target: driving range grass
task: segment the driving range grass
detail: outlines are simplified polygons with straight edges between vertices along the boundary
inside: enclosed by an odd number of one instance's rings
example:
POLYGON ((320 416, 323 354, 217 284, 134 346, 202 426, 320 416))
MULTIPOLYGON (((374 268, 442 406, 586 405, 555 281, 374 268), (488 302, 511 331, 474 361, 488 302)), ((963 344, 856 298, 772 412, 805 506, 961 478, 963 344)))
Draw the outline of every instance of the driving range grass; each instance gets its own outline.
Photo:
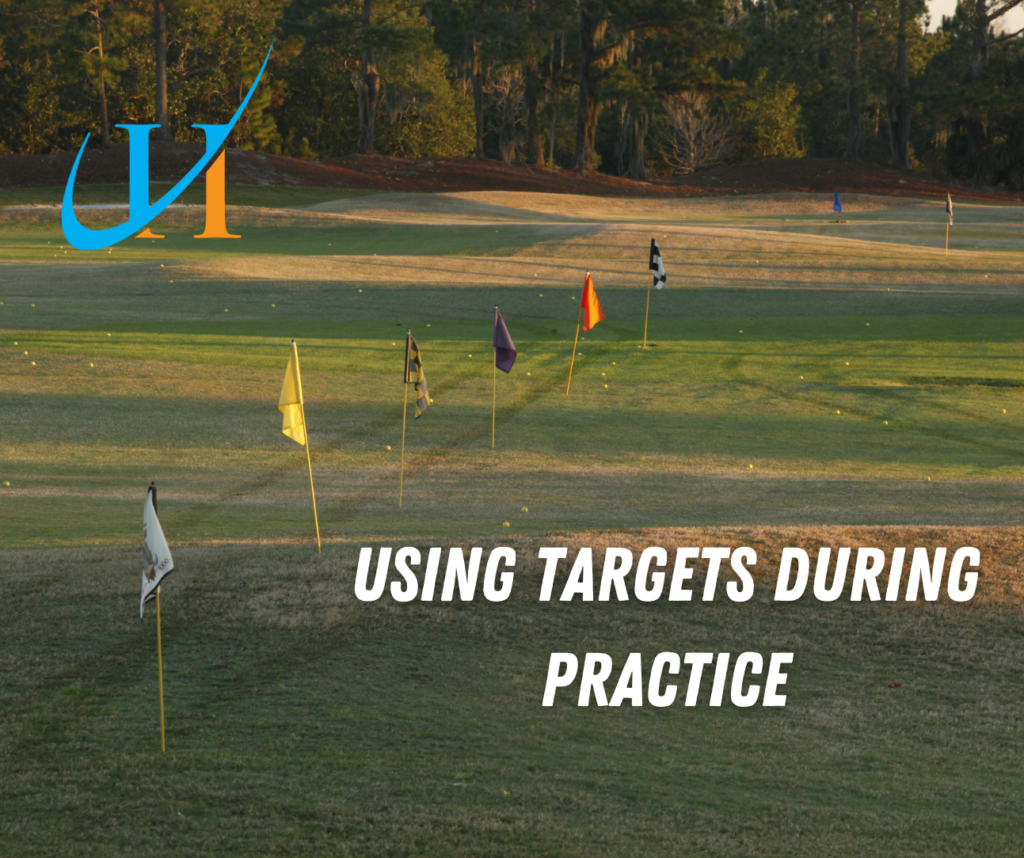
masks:
POLYGON ((179 547, 162 602, 169 752, 159 753, 154 623, 137 619, 136 547, 6 552, 0 584, 0 797, 4 801, 0 833, 7 855, 519 855, 918 856, 1019 854, 1023 630, 1020 618, 1022 529, 759 529, 510 537, 519 557, 512 600, 505 603, 358 603, 352 595, 355 545, 330 546, 319 556, 307 546, 245 544, 179 547), (657 652, 745 652, 793 652, 783 709, 707 707, 707 677, 697 707, 578 708, 576 684, 560 693, 552 710, 540 706, 550 651, 609 652, 619 668, 629 652, 641 652, 647 667, 657 652), (711 602, 540 603, 536 548, 552 542, 569 546, 751 545, 759 552, 757 592, 749 603, 711 602), (939 545, 976 544, 983 555, 982 586, 972 603, 850 603, 772 603, 773 575, 782 545, 939 545))
POLYGON ((943 256, 923 222, 929 207, 864 203, 862 233, 833 236, 814 210, 794 224, 800 200, 688 202, 654 212, 670 285, 652 297, 651 348, 640 349, 651 224, 623 203, 502 197, 378 195, 311 212, 231 211, 238 242, 193 242, 202 210, 179 209, 167 218, 166 239, 66 255, 54 215, 0 213, 0 484, 0 585, 0 851, 29 854, 720 855, 1018 855, 1021 838, 1021 480, 1024 475, 1024 283, 1014 210, 996 206, 971 209, 989 244, 943 256), (359 544, 400 544, 515 544, 526 561, 540 544, 754 544, 765 579, 751 604, 537 604, 537 571, 523 572, 509 604, 358 604, 350 584, 359 544), (548 654, 561 650, 653 655, 660 651, 795 651, 786 709, 577 709, 567 694, 552 711, 539 708, 548 654), (981 595, 970 604, 772 603, 770 575, 782 544, 980 546, 983 555, 981 595), (141 505, 150 479, 160 486, 160 515, 178 564, 164 598, 170 753, 157 753, 153 619, 135 618, 141 505), (292 336, 299 345, 325 554, 316 556, 303 449, 281 434, 277 400, 292 336), (397 509, 404 332, 412 327, 422 351, 434 407, 408 426, 404 507, 397 509), (491 451, 491 317, 498 303, 521 353, 511 376, 498 375, 497 448, 491 451), (570 396, 564 390, 584 269, 591 269, 608 319, 581 337, 570 396))

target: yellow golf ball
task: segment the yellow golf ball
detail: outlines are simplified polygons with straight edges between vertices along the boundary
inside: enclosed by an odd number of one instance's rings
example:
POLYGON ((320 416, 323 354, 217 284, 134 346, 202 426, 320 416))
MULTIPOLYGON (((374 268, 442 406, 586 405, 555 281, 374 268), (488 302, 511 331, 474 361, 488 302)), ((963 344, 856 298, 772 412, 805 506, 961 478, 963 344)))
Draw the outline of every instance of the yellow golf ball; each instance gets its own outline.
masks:
POLYGON ((528 512, 528 507, 525 506, 521 508, 521 512, 526 513, 528 512))
POLYGON ((510 527, 510 523, 508 521, 504 521, 502 526, 505 527, 510 527))

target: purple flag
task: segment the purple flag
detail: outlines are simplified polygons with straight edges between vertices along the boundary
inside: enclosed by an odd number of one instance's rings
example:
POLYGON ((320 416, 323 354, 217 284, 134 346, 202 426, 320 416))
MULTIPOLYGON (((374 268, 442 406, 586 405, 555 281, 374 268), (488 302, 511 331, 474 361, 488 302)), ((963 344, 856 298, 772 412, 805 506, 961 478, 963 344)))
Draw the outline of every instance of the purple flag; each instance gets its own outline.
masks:
POLYGON ((517 352, 497 305, 495 309, 493 343, 495 354, 495 366, 506 373, 510 373, 517 356, 517 352))

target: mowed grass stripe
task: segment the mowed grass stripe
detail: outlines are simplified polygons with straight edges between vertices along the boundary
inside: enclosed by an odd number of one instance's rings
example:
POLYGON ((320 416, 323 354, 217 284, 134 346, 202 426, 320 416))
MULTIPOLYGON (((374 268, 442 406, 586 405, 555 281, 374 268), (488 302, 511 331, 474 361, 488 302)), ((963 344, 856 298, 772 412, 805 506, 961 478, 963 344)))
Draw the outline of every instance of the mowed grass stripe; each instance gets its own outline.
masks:
MULTIPOLYGON (((978 344, 986 325, 1001 335, 1004 320, 980 318, 973 338, 968 320, 950 320, 953 337, 942 340, 944 316, 919 325, 921 341, 826 341, 830 327, 852 333, 855 322, 780 323, 785 339, 770 341, 776 319, 716 319, 718 326, 740 325, 731 342, 690 341, 685 331, 642 354, 631 339, 630 326, 602 324, 582 343, 573 396, 562 394, 568 354, 564 340, 519 341, 522 357, 512 377, 501 379, 500 453, 489 453, 490 351, 476 323, 435 321, 441 338, 419 324, 436 405, 425 419, 411 423, 408 463, 413 493, 426 490, 430 508, 411 511, 417 527, 442 532, 445 520, 489 531, 524 506, 535 508, 564 461, 589 469, 580 479, 596 488, 606 484, 595 472, 620 472, 624 483, 608 499, 591 492, 515 526, 593 526, 624 514, 637 523, 774 519, 804 509, 805 520, 834 520, 847 507, 799 502, 800 482, 779 477, 867 479, 881 488, 890 480, 1019 480, 1021 392, 1012 374, 1018 348, 1013 342, 978 344), (697 503, 670 489, 667 502, 651 503, 649 467, 680 485, 710 479, 697 503), (519 468, 523 477, 487 502, 487 461, 496 459, 510 476, 519 468), (737 502, 757 484, 764 495, 750 509, 737 502), (754 464, 741 492, 730 477, 754 464), (809 343, 794 339, 800 329, 817 334, 809 343), (450 338, 458 332, 475 336, 467 342, 450 338)), ((181 538, 248 537, 269 526, 268 536, 302 533, 301 451, 281 437, 275 407, 286 339, 129 333, 13 332, 39 361, 34 368, 10 345, 17 370, 7 377, 7 477, 15 481, 5 500, 16 536, 37 545, 50 530, 29 526, 37 503, 50 503, 63 485, 111 504, 111 517, 135 487, 159 475, 194 512, 180 516, 181 538), (261 510, 247 522, 243 510, 255 502, 261 510), (280 503, 280 522, 274 524, 273 504, 280 503)), ((394 341, 341 339, 301 341, 314 452, 328 522, 346 534, 391 532, 383 513, 393 493, 400 424, 400 325, 394 341)), ((950 485, 917 497, 905 520, 948 520, 961 490, 950 485)), ((1002 489, 974 490, 960 521, 980 521, 1002 489)), ((71 532, 102 543, 131 529, 93 526, 82 514, 71 532)), ((848 495, 849 521, 865 520, 859 490, 848 495)), ((885 507, 877 521, 898 521, 899 507, 885 507)), ((998 521, 1016 521, 1010 507, 1000 510, 998 521)))
POLYGON ((1020 505, 1024 284, 1015 265, 1019 212, 992 206, 963 212, 989 248, 944 257, 931 246, 930 208, 851 200, 864 225, 834 225, 800 199, 667 204, 646 216, 639 201, 553 202, 546 197, 381 198, 331 203, 343 220, 319 212, 228 212, 247 237, 234 248, 193 241, 195 209, 174 214, 166 243, 130 243, 108 254, 53 256, 56 223, 2 212, 6 241, 25 242, 0 265, 0 471, 0 618, 0 840, 6 850, 34 854, 631 855, 1017 855, 1023 825, 1017 799, 1021 756, 1020 505), (551 651, 654 655, 657 651, 794 651, 786 709, 578 709, 571 689, 548 711, 538 703, 551 651), (539 545, 645 546, 751 544, 763 564, 751 603, 538 603, 539 545), (983 558, 979 595, 970 603, 774 603, 769 598, 782 545, 978 546, 983 558), (358 603, 351 590, 358 547, 513 544, 521 555, 515 597, 505 604, 358 603), (153 617, 138 621, 140 503, 152 478, 177 565, 163 599, 170 753, 158 754, 153 617), (303 449, 282 436, 276 406, 290 338, 299 338, 325 551, 315 553, 303 449), (402 338, 410 326, 422 347, 435 404, 422 420, 410 420, 404 508, 396 508, 402 338), (521 355, 511 376, 498 378, 498 450, 490 451, 491 313, 500 304, 521 355), (592 267, 608 319, 582 339, 570 397, 563 394, 584 269, 592 267), (670 288, 652 297, 651 349, 640 350, 649 235, 657 234, 669 265, 670 288), (861 530, 839 524, 923 524, 861 530))
MULTIPOLYGON (((1021 819, 1013 801, 1019 766, 1019 688, 1006 668, 1020 658, 1021 636, 1014 632, 1014 566, 1004 560, 988 565, 988 588, 974 605, 771 605, 764 596, 749 604, 639 605, 537 604, 538 566, 521 573, 515 602, 501 606, 361 605, 350 597, 355 551, 198 546, 179 550, 180 569, 165 587, 165 648, 170 747, 165 758, 156 750, 155 663, 118 674, 85 657, 73 668, 46 655, 45 631, 59 616, 66 644, 98 656, 104 646, 153 656, 153 622, 138 623, 136 583, 117 571, 130 562, 129 550, 6 553, 7 582, 35 577, 39 559, 67 574, 3 603, 5 650, 24 652, 20 683, 4 708, 15 727, 32 720, 31 730, 4 731, 0 752, 17 779, 6 780, 7 842, 45 854, 62 839, 90 851, 156 854, 293 850, 383 854, 414 849, 427 854, 632 854, 637 840, 660 851, 696 848, 715 855, 782 852, 796 856, 881 850, 897 855, 962 853, 1013 854, 1021 819), (548 650, 582 648, 611 652, 619 662, 629 651, 785 649, 796 651, 785 710, 576 709, 570 693, 550 711, 537 708, 548 650)), ((753 531, 572 535, 569 544, 753 544, 769 567, 784 544, 929 544, 936 538, 980 545, 986 557, 1011 556, 1021 548, 1019 531, 753 531)), ((525 557, 541 543, 513 541, 525 557)))

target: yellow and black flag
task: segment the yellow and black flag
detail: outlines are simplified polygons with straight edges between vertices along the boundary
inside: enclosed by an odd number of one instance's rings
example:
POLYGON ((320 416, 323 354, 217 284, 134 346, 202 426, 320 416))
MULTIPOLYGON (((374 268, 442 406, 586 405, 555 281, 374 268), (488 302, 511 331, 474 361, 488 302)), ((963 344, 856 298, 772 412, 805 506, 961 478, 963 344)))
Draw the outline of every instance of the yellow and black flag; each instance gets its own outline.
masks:
POLYGON ((407 332, 404 384, 414 384, 419 395, 416 401, 417 411, 416 418, 423 415, 430 406, 430 397, 419 350, 415 340, 412 336, 411 330, 407 332))

